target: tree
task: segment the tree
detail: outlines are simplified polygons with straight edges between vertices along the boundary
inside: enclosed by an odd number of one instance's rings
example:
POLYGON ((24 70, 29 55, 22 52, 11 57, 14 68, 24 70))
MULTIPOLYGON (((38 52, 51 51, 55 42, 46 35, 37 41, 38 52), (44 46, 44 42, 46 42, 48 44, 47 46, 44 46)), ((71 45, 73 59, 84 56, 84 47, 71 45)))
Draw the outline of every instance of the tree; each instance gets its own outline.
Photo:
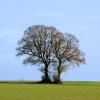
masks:
POLYGON ((49 71, 48 69, 51 63, 52 61, 53 63, 52 55, 53 39, 52 40, 53 36, 52 34, 55 34, 57 30, 53 27, 48 27, 44 25, 36 25, 31 27, 30 27, 24 32, 24 36, 23 37, 18 43, 19 47, 17 49, 18 53, 17 56, 27 55, 26 56, 26 58, 23 63, 26 64, 35 64, 39 63, 40 64, 44 64, 44 65, 41 69, 41 73, 42 71, 44 75, 42 77, 42 82, 49 83, 47 82, 51 82, 49 75, 49 71))
POLYGON ((84 53, 80 50, 78 45, 79 41, 78 40, 74 35, 70 34, 65 34, 59 31, 54 27, 51 27, 43 25, 36 25, 29 27, 24 33, 24 35, 20 41, 18 43, 18 48, 16 49, 17 51, 17 56, 21 56, 25 55, 26 59, 22 62, 25 64, 33 64, 31 65, 38 64, 43 65, 40 69, 41 72, 43 73, 42 80, 41 82, 46 83, 50 83, 52 82, 52 78, 50 77, 50 73, 53 78, 53 82, 56 83, 61 83, 61 81, 60 77, 62 73, 63 72, 67 69, 69 65, 73 64, 74 65, 78 65, 78 66, 83 63, 85 63, 84 53), (50 68, 52 68, 51 72, 50 69, 50 68))
POLYGON ((61 35, 55 34, 58 36, 55 36, 54 41, 53 48, 53 52, 55 55, 55 60, 56 60, 54 64, 55 65, 54 67, 55 71, 56 71, 54 76, 53 76, 55 84, 56 83, 61 83, 61 81, 60 77, 63 71, 64 72, 68 67, 68 66, 72 64, 72 65, 76 65, 78 66, 83 63, 84 64, 85 62, 84 53, 80 50, 78 45, 79 41, 74 35, 68 33, 63 36, 60 34, 61 35))

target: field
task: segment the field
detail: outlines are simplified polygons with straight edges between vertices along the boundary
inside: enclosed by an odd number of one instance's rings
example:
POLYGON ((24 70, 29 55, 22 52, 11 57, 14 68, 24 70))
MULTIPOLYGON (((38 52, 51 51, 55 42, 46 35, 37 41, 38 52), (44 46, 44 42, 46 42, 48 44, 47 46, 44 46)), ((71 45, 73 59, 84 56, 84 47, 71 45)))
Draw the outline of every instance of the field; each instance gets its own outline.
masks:
POLYGON ((71 81, 65 82, 64 83, 60 85, 52 84, 37 84, 33 82, 14 82, 8 81, 10 82, 0 82, 0 100, 100 100, 100 82, 80 82, 76 81, 72 82, 71 81))

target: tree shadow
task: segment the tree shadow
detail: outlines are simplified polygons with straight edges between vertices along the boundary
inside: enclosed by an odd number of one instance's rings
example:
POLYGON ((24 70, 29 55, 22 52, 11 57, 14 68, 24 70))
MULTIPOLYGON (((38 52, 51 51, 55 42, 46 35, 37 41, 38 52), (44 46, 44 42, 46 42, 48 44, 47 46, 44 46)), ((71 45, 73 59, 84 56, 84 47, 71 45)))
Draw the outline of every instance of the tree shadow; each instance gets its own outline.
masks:
POLYGON ((56 83, 48 82, 36 81, 0 81, 0 84, 54 84, 56 83))
POLYGON ((40 84, 40 82, 38 81, 0 81, 0 84, 40 84))
POLYGON ((22 81, 0 81, 0 84, 57 84, 59 83, 48 82, 36 81, 24 81, 20 80, 22 81))

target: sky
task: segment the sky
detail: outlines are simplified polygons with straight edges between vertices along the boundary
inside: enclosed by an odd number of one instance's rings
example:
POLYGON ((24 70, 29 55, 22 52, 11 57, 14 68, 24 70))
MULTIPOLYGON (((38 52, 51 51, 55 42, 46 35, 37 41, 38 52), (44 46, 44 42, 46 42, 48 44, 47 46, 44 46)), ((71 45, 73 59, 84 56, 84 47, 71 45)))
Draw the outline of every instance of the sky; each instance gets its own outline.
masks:
POLYGON ((26 66, 22 65, 23 57, 16 57, 16 53, 17 53, 15 49, 17 47, 17 43, 21 38, 23 36, 24 32, 28 27, 33 25, 42 24, 55 27, 59 30, 63 32, 68 32, 74 34, 80 41, 79 46, 80 44, 80 49, 84 52, 85 52, 86 61, 86 65, 81 65, 80 68, 76 68, 72 67, 64 73, 61 75, 62 80, 68 80, 73 81, 71 80, 80 81, 100 81, 100 29, 100 0, 0 0, 0 80, 22 80, 20 79, 27 80, 40 80, 41 76, 41 74, 38 70, 37 66, 29 66, 31 65, 26 66))

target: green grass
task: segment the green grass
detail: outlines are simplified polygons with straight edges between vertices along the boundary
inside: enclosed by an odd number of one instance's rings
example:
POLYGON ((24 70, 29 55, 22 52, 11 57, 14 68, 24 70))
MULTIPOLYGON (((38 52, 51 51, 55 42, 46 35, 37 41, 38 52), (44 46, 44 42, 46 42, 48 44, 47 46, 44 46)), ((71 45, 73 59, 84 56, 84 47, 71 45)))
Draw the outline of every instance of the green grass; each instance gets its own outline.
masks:
POLYGON ((100 82, 76 82, 78 81, 70 82, 72 81, 65 82, 61 85, 60 83, 60 85, 52 84, 36 84, 32 82, 12 82, 8 81, 10 82, 1 82, 0 85, 0 100, 100 100, 100 82))

